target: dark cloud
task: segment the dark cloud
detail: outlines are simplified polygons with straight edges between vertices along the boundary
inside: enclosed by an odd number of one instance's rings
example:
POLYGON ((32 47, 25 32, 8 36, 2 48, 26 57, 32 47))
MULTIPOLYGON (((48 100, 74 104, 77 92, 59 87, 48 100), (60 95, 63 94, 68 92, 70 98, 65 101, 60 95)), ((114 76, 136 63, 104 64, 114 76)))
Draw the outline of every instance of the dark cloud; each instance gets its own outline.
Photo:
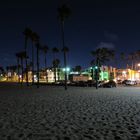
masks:
POLYGON ((103 48, 114 49, 115 47, 115 45, 114 44, 109 42, 110 43, 106 42, 100 42, 97 47, 98 48, 103 48))
POLYGON ((117 41, 118 40, 118 36, 116 34, 106 31, 105 30, 104 35, 106 38, 107 39, 111 41, 117 41))

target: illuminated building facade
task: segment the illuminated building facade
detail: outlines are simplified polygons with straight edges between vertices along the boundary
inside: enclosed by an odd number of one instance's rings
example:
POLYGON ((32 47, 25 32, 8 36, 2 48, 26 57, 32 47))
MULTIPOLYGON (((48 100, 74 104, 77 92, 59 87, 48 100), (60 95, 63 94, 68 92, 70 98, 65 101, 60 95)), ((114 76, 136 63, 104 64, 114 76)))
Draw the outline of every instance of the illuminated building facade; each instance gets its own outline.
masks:
POLYGON ((117 69, 116 74, 116 80, 140 80, 140 72, 136 70, 126 69, 117 69))

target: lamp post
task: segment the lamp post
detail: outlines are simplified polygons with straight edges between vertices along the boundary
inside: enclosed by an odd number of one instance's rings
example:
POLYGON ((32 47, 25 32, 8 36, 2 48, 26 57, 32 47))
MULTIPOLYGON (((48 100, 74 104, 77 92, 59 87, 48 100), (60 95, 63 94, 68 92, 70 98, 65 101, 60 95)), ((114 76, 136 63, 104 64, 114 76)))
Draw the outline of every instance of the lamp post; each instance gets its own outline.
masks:
POLYGON ((70 68, 68 67, 64 68, 63 67, 63 72, 67 73, 66 74, 67 79, 68 81, 68 73, 70 70, 70 68))

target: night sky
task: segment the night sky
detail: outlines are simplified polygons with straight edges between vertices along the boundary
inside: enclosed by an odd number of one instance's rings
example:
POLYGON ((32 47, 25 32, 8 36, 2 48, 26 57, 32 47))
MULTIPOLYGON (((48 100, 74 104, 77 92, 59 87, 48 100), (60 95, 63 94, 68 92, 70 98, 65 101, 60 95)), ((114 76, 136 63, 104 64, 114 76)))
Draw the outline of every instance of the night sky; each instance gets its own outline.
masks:
MULTIPOLYGON (((115 49, 116 53, 124 52, 128 53, 133 52, 140 49, 140 5, 138 0, 86 0, 65 0, 65 1, 71 10, 71 14, 69 18, 65 21, 65 39, 66 45, 70 50, 68 54, 68 64, 71 68, 77 65, 80 65, 84 68, 90 66, 90 61, 93 59, 90 52, 98 47, 107 47, 115 49)), ((0 66, 5 66, 12 65, 16 64, 16 60, 15 53, 24 50, 24 39, 23 32, 26 27, 30 27, 34 31, 38 33, 40 37, 42 45, 47 45, 51 48, 55 47, 62 48, 61 32, 60 28, 60 24, 58 20, 57 8, 64 2, 57 0, 23 0, 25 1, 19 0, 10 0, 8 1, 0 2, 0 66)), ((48 66, 51 66, 53 53, 50 50, 47 57, 48 61, 48 66)), ((56 56, 61 60, 61 66, 63 66, 63 55, 64 54, 60 53, 56 56)), ((31 50, 31 45, 29 46, 28 50, 31 50)), ((43 56, 40 57, 42 63, 43 56)), ((116 65, 112 61, 112 65, 116 65)), ((121 65, 117 64, 118 68, 121 65)))

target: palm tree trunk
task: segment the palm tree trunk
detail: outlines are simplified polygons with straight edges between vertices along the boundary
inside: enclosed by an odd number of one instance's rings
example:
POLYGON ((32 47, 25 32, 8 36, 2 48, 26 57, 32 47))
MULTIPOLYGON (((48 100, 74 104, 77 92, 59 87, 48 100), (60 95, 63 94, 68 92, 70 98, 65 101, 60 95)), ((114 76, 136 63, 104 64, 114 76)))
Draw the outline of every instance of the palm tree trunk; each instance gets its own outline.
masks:
POLYGON ((20 79, 19 70, 19 58, 17 58, 17 62, 18 74, 18 83, 20 83, 20 79))
POLYGON ((45 70, 44 68, 46 76, 46 81, 48 84, 48 78, 47 67, 46 69, 47 65, 46 54, 45 52, 44 56, 45 55, 44 59, 45 58, 44 62, 45 60, 45 70))
POLYGON ((34 84, 34 46, 32 41, 32 84, 34 84))
POLYGON ((21 67, 22 75, 22 79, 21 84, 23 84, 23 58, 21 58, 21 65, 22 69, 21 67))
POLYGON ((60 69, 58 68, 57 72, 58 70, 58 81, 60 81, 60 69))
POLYGON ((92 82, 94 80, 94 76, 93 69, 93 66, 91 70, 92 82))
POLYGON ((7 70, 7 82, 8 80, 8 68, 7 70))
POLYGON ((26 56, 25 60, 26 68, 26 82, 27 86, 29 86, 28 79, 28 68, 27 55, 27 37, 25 35, 25 48, 26 56))
MULTIPOLYGON (((63 54, 64 52, 64 60, 65 74, 65 90, 67 90, 67 73, 66 69, 67 65, 66 58, 66 52, 64 50, 63 54)), ((62 41, 63 45, 62 43, 64 49, 65 45, 64 38, 64 21, 62 21, 61 24, 62 28, 61 26, 62 32, 62 41)))
POLYGON ((37 88, 39 88, 39 45, 37 45, 37 88))
POLYGON ((26 85, 29 86, 28 79, 28 66, 27 57, 26 59, 26 85))
POLYGON ((96 61, 97 71, 95 68, 95 75, 96 85, 96 89, 98 89, 98 81, 99 69, 99 59, 98 57, 96 61))
POLYGON ((55 63, 56 59, 55 52, 53 53, 53 57, 54 65, 53 63, 54 73, 54 81, 56 84, 56 63, 55 65, 56 61, 55 63))
POLYGON ((54 66, 54 78, 56 84, 56 66, 54 66))

